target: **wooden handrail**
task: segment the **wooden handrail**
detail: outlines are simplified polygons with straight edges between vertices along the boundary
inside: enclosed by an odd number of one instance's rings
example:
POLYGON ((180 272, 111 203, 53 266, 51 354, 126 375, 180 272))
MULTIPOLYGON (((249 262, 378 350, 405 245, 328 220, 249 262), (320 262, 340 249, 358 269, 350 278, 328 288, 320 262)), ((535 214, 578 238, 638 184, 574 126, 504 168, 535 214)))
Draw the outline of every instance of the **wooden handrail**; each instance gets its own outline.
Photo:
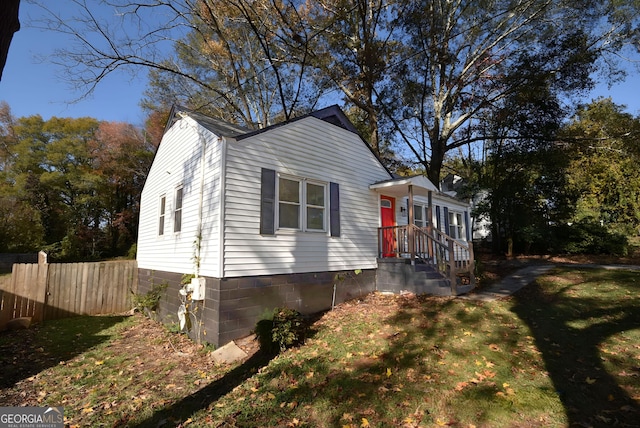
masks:
POLYGON ((443 277, 448 279, 451 284, 453 295, 457 294, 457 279, 459 274, 468 274, 472 285, 475 286, 474 270, 475 266, 472 243, 457 240, 437 229, 431 227, 431 234, 428 228, 423 228, 413 225, 379 227, 378 241, 379 245, 379 256, 384 258, 391 257, 417 259, 426 264, 433 266, 443 277))

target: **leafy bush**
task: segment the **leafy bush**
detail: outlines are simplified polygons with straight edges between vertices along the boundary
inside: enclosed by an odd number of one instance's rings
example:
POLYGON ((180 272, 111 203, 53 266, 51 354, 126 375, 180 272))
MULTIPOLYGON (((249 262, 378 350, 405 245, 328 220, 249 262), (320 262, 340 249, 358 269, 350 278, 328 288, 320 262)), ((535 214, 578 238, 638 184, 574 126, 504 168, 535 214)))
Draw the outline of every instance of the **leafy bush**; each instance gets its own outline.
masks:
POLYGON ((169 284, 164 282, 160 284, 153 284, 152 288, 147 293, 143 294, 134 294, 133 299, 134 307, 140 311, 145 312, 154 311, 158 308, 160 300, 169 284))
POLYGON ((126 259, 133 260, 137 259, 136 258, 137 252, 137 243, 133 243, 127 252, 126 259))
POLYGON ((629 245, 627 236, 621 233, 611 231, 606 227, 594 220, 585 219, 571 225, 565 225, 557 226, 555 231, 556 245, 557 252, 572 254, 602 254, 623 256, 627 254, 629 245))
POLYGON ((256 326, 255 331, 262 350, 269 353, 275 353, 297 345, 304 341, 307 328, 304 318, 298 311, 288 308, 276 308, 270 316, 259 321, 256 326))

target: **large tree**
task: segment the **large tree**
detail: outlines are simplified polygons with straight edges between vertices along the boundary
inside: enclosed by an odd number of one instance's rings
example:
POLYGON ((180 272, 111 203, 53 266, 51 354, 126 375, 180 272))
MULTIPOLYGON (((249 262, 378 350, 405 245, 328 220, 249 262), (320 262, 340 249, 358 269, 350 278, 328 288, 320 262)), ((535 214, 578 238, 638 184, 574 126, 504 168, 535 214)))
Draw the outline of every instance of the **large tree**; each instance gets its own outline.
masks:
POLYGON ((305 18, 292 2, 276 0, 230 0, 226 1, 196 0, 142 2, 123 0, 105 0, 99 9, 81 0, 73 0, 77 7, 74 16, 60 16, 53 7, 42 5, 49 13, 46 25, 54 30, 71 35, 78 43, 59 49, 56 56, 72 81, 90 91, 112 72, 128 66, 149 71, 151 83, 145 104, 152 109, 165 108, 175 102, 250 127, 265 127, 275 119, 287 119, 313 108, 323 92, 315 87, 308 65, 309 26, 304 23, 305 18), (118 16, 117 20, 111 19, 108 14, 109 8, 118 16), (133 34, 130 28, 138 28, 133 34))
POLYGON ((634 35, 638 9, 633 2, 573 2, 541 0, 478 1, 474 0, 424 0, 411 3, 411 7, 399 18, 407 35, 403 40, 405 59, 392 67, 392 82, 383 95, 386 116, 392 123, 400 139, 423 166, 432 182, 438 183, 443 161, 448 153, 471 142, 503 136, 485 135, 482 123, 485 117, 503 108, 505 101, 524 87, 553 89, 553 95, 570 95, 576 91, 589 88, 596 61, 608 52, 615 52, 634 35))
POLYGON ((143 67, 153 72, 146 105, 158 109, 177 101, 245 125, 263 126, 313 108, 316 103, 342 96, 347 109, 354 108, 352 116, 362 121, 365 137, 379 153, 384 151, 383 137, 393 139, 398 150, 409 154, 427 173, 430 179, 438 185, 444 158, 452 151, 484 139, 504 137, 483 134, 482 121, 504 107, 506 100, 524 87, 550 87, 554 96, 565 97, 590 87, 594 70, 618 71, 611 60, 625 45, 637 42, 638 6, 635 0, 592 0, 576 3, 565 0, 324 0, 310 3, 299 0, 230 0, 225 2, 209 0, 156 1, 108 0, 103 3, 119 13, 120 23, 100 20, 82 0, 75 0, 79 10, 75 19, 53 15, 49 27, 69 33, 80 42, 58 51, 58 56, 74 80, 91 88, 112 71, 126 66, 143 67), (173 55, 156 47, 171 40, 173 55), (126 33, 132 22, 141 31, 137 34, 126 33))
POLYGON ((389 155, 389 141, 381 133, 380 125, 382 112, 377 94, 388 77, 388 64, 393 62, 398 51, 399 29, 395 17, 403 6, 402 2, 394 0, 327 0, 325 1, 309 2, 309 22, 313 29, 313 35, 310 45, 311 63, 317 71, 316 79, 325 81, 328 88, 338 88, 348 106, 353 106, 356 110, 347 109, 352 119, 362 129, 361 133, 378 155, 389 155))

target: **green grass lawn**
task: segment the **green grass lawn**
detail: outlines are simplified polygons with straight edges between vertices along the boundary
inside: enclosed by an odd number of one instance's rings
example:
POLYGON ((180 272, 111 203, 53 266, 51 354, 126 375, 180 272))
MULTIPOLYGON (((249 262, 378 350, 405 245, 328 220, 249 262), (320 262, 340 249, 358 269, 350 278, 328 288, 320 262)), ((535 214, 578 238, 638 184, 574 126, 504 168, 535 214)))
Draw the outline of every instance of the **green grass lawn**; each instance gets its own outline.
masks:
POLYGON ((181 336, 172 333, 139 316, 80 318, 47 323, 34 329, 27 342, 16 333, 0 333, 0 364, 18 367, 33 354, 42 361, 1 382, 0 401, 33 405, 63 405, 70 425, 113 426, 320 427, 492 427, 639 426, 640 416, 640 272, 585 269, 556 269, 511 298, 487 304, 456 299, 372 295, 365 300, 346 303, 323 315, 312 327, 312 335, 303 346, 285 352, 270 360, 257 354, 240 366, 223 367, 213 364, 207 354, 181 336))

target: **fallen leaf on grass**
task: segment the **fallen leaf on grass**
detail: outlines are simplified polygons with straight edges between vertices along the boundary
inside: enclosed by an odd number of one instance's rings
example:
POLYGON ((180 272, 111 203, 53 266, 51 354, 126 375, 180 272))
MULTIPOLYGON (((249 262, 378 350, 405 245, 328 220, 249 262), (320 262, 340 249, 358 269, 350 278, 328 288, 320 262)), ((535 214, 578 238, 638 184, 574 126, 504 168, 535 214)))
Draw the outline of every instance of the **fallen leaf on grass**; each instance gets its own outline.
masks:
POLYGON ((461 391, 470 384, 467 382, 458 382, 455 388, 453 388, 457 391, 461 391))
POLYGON ((500 351, 500 347, 497 345, 492 343, 488 345, 489 349, 491 349, 493 351, 500 351))
POLYGON ((343 420, 348 422, 352 422, 353 420, 353 415, 352 415, 348 413, 343 413, 341 420, 343 420))
POLYGON ((596 379, 593 379, 589 377, 588 376, 585 380, 586 383, 590 385, 595 383, 596 381, 596 379))
POLYGON ((365 428, 370 427, 369 420, 368 422, 367 418, 362 418, 361 423, 361 428, 365 428))

